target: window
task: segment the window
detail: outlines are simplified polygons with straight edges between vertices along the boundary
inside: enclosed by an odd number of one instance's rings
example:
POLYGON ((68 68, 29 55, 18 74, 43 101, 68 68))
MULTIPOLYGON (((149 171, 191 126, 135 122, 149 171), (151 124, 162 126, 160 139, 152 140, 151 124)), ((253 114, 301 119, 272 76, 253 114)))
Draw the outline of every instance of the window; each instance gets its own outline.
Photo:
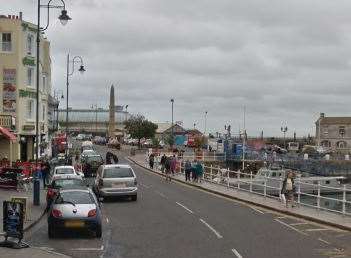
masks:
POLYGON ((0 42, 2 43, 1 46, 1 50, 5 52, 11 52, 12 50, 12 42, 11 33, 2 33, 1 38, 2 41, 0 42))
POLYGON ((337 142, 336 146, 337 144, 337 148, 342 149, 347 147, 347 143, 344 141, 341 141, 337 142))
POLYGON ((32 68, 28 68, 27 71, 27 86, 32 86, 30 87, 34 86, 34 69, 32 68))
POLYGON ((106 178, 119 178, 134 177, 134 175, 131 169, 130 168, 118 167, 113 167, 111 168, 106 168, 103 173, 103 177, 106 178))
POLYGON ((33 35, 28 35, 27 38, 27 53, 28 55, 32 55, 33 53, 33 44, 34 40, 33 35))
POLYGON ((321 144, 323 147, 327 147, 330 148, 331 146, 331 142, 327 140, 325 140, 321 142, 321 144))
POLYGON ((43 76, 42 79, 42 91, 45 92, 46 90, 46 76, 43 76))
POLYGON ((35 109, 35 103, 34 99, 29 99, 27 103, 27 119, 34 119, 35 109))
POLYGON ((44 105, 42 105, 42 121, 45 121, 46 113, 46 106, 44 105))
POLYGON ((339 126, 339 135, 342 137, 344 137, 345 133, 345 126, 339 126))

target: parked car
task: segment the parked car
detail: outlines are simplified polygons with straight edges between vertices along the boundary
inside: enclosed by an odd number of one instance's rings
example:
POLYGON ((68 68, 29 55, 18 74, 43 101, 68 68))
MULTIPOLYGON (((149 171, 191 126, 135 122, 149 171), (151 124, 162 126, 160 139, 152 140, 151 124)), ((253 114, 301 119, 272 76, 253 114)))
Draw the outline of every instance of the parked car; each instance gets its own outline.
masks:
POLYGON ((110 148, 114 148, 119 150, 120 148, 121 150, 121 145, 117 139, 111 139, 107 144, 108 147, 110 148))
POLYGON ((95 176, 96 174, 97 169, 102 165, 104 164, 104 162, 103 158, 99 155, 95 154, 96 155, 89 155, 85 157, 82 163, 82 169, 85 176, 86 177, 95 176))
POLYGON ((79 189, 83 189, 87 188, 86 184, 84 182, 81 177, 82 176, 73 176, 70 175, 66 176, 59 176, 54 180, 51 183, 48 187, 46 198, 47 205, 47 209, 49 209, 52 203, 52 202, 57 195, 60 190, 69 189, 73 189, 77 188, 79 189))
POLYGON ((87 230, 91 232, 94 232, 97 238, 101 238, 102 234, 101 209, 98 201, 93 193, 90 189, 70 189, 68 190, 60 190, 52 204, 48 216, 48 237, 52 238, 56 236, 57 232, 64 230, 68 231, 77 230, 87 230))
POLYGON ((138 189, 137 184, 137 179, 135 174, 132 168, 128 165, 123 165, 113 164, 111 165, 103 165, 99 167, 95 180, 94 184, 93 189, 97 196, 104 198, 104 197, 125 196, 130 196, 133 202, 137 200, 137 193, 138 189))
POLYGON ((72 166, 59 166, 55 167, 53 172, 52 179, 53 180, 57 179, 58 178, 62 178, 62 176, 69 176, 67 175, 74 176, 80 176, 80 177, 84 176, 84 174, 80 172, 76 172, 74 167, 72 166))

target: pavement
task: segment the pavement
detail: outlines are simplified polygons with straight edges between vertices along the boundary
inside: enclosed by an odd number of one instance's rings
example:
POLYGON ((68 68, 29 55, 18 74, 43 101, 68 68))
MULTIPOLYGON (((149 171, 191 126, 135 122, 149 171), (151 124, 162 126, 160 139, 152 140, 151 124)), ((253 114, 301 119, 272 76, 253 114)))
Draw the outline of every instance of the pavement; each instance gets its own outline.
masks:
MULTIPOLYGON (((351 216, 344 216, 340 214, 322 210, 318 210, 318 209, 301 205, 293 208, 286 208, 281 202, 281 201, 274 198, 265 197, 261 195, 254 194, 236 189, 229 188, 218 184, 205 181, 201 183, 186 182, 184 174, 180 173, 176 173, 173 179, 216 194, 241 201, 261 207, 284 213, 290 215, 331 226, 338 227, 338 228, 351 231, 351 216)), ((141 154, 129 157, 129 159, 147 169, 150 169, 145 159, 145 154, 141 154)), ((158 169, 154 169, 153 172, 163 175, 158 169)))
MULTIPOLYGON (((47 239, 47 224, 45 219, 41 219, 38 224, 31 228, 26 235, 26 240, 36 250, 44 250, 72 257, 83 258, 174 258, 178 257, 205 258, 296 258, 351 257, 351 232, 308 221, 289 215, 217 195, 191 185, 186 185, 180 182, 166 182, 164 178, 125 159, 127 152, 111 150, 118 154, 121 164, 130 163, 137 176, 138 180, 138 201, 134 202, 123 198, 111 200, 107 200, 102 203, 103 223, 103 235, 101 239, 96 239, 87 235, 70 232, 55 239, 47 239)), ((103 157, 108 149, 104 146, 95 146, 96 149, 103 157)))

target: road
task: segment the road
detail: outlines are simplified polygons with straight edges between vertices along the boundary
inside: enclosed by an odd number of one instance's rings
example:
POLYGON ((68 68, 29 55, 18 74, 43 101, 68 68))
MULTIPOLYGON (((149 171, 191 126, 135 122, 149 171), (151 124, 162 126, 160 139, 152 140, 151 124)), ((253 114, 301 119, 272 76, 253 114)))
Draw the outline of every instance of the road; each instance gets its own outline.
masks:
MULTIPOLYGON (((27 234, 27 241, 33 246, 51 252, 55 252, 74 257, 134 258, 138 257, 149 258, 197 257, 205 258, 210 257, 233 258, 237 257, 264 258, 282 257, 286 258, 341 257, 351 257, 351 251, 346 249, 351 241, 350 233, 311 223, 265 210, 259 209, 221 197, 175 182, 168 183, 162 178, 135 165, 131 164, 137 175, 139 185, 138 202, 133 202, 125 200, 106 201, 102 205, 104 219, 103 232, 103 238, 99 240, 85 236, 71 235, 52 240, 47 238, 47 226, 45 218, 41 221, 27 234)), ((96 146, 97 151, 104 155, 108 148, 102 146, 96 146)), ((121 163, 128 163, 122 153, 118 153, 121 163)))

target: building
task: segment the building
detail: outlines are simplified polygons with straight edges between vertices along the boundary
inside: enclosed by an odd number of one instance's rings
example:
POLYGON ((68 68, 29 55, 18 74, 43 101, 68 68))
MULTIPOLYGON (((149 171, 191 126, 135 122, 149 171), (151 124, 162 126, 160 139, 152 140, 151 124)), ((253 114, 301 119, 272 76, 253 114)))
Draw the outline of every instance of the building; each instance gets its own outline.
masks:
MULTIPOLYGON (((95 135, 101 135, 106 136, 108 135, 110 118, 110 109, 98 108, 92 109, 69 109, 68 112, 69 121, 68 124, 68 132, 73 133, 85 132, 86 133, 91 133, 95 135)), ((115 110, 115 136, 121 136, 124 132, 124 123, 130 116, 128 112, 123 110, 123 106, 116 106, 114 110, 115 110)), ((66 109, 58 109, 58 117, 59 125, 62 129, 66 128, 66 109)))
MULTIPOLYGON (((0 16, 0 97, 3 99, 0 102, 0 108, 1 116, 12 122, 11 129, 18 139, 14 142, 11 155, 16 159, 28 160, 34 158, 34 150, 36 127, 36 32, 37 34, 36 25, 22 20, 22 13, 18 16, 0 16)), ((40 87, 39 110, 39 120, 40 146, 46 146, 42 143, 48 142, 48 102, 51 89, 51 72, 50 43, 46 40, 45 35, 40 34, 41 38, 40 53, 40 60, 39 83, 40 87)), ((4 154, 7 146, 0 145, 0 159, 4 154)), ((6 124, 0 124, 0 126, 6 127, 6 124)))
POLYGON ((351 150, 351 117, 326 117, 324 113, 321 113, 320 116, 316 122, 316 142, 318 146, 322 146, 330 149, 334 151, 347 152, 351 150))
MULTIPOLYGON (((166 123, 157 123, 155 124, 159 127, 156 130, 155 138, 156 138, 165 142, 166 142, 167 137, 169 137, 172 133, 172 123, 164 122, 166 123)), ((180 135, 185 135, 186 131, 184 128, 177 124, 173 124, 173 133, 175 136, 180 135)))

